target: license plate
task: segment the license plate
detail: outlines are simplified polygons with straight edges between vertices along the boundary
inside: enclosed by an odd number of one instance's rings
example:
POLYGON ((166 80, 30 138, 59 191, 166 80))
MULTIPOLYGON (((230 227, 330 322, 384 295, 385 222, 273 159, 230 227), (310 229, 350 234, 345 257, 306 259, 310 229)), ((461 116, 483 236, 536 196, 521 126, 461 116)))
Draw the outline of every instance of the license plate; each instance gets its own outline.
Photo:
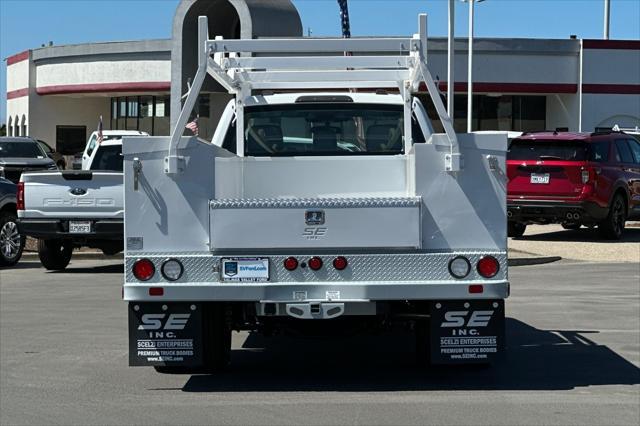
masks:
POLYGON ((530 178, 530 182, 533 184, 548 184, 550 181, 550 176, 548 173, 544 174, 538 174, 532 173, 530 178))
POLYGON ((69 224, 69 233, 76 234, 82 234, 91 233, 91 222, 89 221, 70 221, 69 224))
POLYGON ((223 258, 221 268, 222 281, 231 282, 265 282, 269 280, 269 258, 223 258))

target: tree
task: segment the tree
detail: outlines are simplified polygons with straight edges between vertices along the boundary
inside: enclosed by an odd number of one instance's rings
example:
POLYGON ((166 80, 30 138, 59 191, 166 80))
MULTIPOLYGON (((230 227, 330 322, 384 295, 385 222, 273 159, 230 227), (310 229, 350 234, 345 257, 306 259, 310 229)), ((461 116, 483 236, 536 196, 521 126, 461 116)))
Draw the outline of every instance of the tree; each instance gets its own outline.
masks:
POLYGON ((6 131, 6 124, 2 124, 0 127, 0 137, 2 136, 6 136, 7 132, 6 131))

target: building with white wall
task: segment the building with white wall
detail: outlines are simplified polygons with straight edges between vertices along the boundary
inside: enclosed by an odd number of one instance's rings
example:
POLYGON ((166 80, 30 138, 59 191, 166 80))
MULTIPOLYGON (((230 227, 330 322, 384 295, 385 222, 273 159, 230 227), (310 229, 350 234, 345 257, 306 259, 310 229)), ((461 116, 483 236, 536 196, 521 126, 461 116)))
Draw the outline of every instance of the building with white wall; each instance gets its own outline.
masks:
MULTIPOLYGON (((157 135, 169 135, 171 122, 176 120, 181 94, 185 93, 187 81, 195 71, 195 23, 198 15, 209 15, 210 35, 222 34, 225 38, 301 36, 302 27, 295 7, 288 0, 182 0, 173 19, 173 39, 42 47, 7 57, 7 127, 9 135, 28 135, 47 141, 66 155, 82 150, 87 137, 97 126, 102 115, 105 129, 139 129, 157 135)), ((474 103, 473 128, 477 130, 510 130, 519 131, 564 128, 575 131, 592 131, 595 127, 618 125, 628 127, 640 126, 640 41, 567 39, 563 40, 531 39, 477 38, 474 45, 474 103)), ((198 104, 200 132, 204 138, 212 136, 217 120, 229 96, 212 80, 206 83, 198 104)), ((466 129, 467 41, 460 39, 455 42, 455 124, 458 131, 466 129)), ((432 37, 428 42, 428 60, 433 76, 439 76, 441 92, 446 93, 446 39, 432 37)))

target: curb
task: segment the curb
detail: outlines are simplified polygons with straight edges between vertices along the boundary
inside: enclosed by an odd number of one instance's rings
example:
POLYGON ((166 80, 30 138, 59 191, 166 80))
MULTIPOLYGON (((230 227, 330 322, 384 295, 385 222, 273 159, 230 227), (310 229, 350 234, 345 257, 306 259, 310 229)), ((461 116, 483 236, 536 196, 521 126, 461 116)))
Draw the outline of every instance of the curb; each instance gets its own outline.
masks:
POLYGON ((563 258, 559 256, 551 256, 549 257, 523 258, 516 258, 508 259, 508 266, 512 267, 522 266, 526 266, 543 264, 552 263, 558 261, 563 258))
MULTIPOLYGON (((71 259, 91 259, 112 260, 123 259, 123 255, 119 254, 111 256, 104 255, 104 253, 100 252, 74 252, 71 259)), ((23 252, 22 257, 23 259, 34 260, 39 260, 37 252, 23 252)))

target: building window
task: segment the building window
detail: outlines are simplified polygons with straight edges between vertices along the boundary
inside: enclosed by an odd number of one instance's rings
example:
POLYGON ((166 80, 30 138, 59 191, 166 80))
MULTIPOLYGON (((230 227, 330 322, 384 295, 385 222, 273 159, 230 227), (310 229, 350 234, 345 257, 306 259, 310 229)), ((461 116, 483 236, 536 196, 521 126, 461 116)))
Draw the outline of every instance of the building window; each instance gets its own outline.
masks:
POLYGON ((170 114, 170 97, 168 96, 155 97, 154 132, 155 135, 170 135, 170 124, 169 120, 170 114))
POLYGON ((20 136, 20 132, 19 117, 17 116, 15 116, 14 121, 14 136, 20 136))
POLYGON ((14 136, 13 131, 13 124, 12 117, 9 116, 8 120, 7 129, 7 135, 11 137, 12 136, 14 136))
POLYGON ((156 97, 155 106, 155 117, 169 117, 170 113, 170 99, 167 95, 163 97, 156 97))
POLYGON ((110 125, 110 129, 117 129, 118 106, 118 103, 117 98, 111 98, 111 114, 110 125))
POLYGON ((126 125, 125 130, 138 130, 139 125, 138 120, 138 97, 127 97, 126 100, 127 105, 126 120, 126 125))
MULTIPOLYGON (((472 130, 521 131, 545 130, 546 125, 546 96, 494 95, 473 95, 472 130)), ((467 124, 467 95, 456 95, 454 105, 454 127, 457 132, 466 132, 467 124)))
POLYGON ((138 99, 138 130, 153 134, 154 121, 153 100, 153 96, 140 96, 138 99))
POLYGON ((27 120, 25 115, 23 115, 22 118, 21 131, 21 135, 23 136, 27 136, 28 132, 27 131, 27 120))
POLYGON ((111 100, 111 129, 116 130, 138 130, 146 132, 152 135, 169 135, 170 96, 146 96, 136 96, 113 98, 111 100))

